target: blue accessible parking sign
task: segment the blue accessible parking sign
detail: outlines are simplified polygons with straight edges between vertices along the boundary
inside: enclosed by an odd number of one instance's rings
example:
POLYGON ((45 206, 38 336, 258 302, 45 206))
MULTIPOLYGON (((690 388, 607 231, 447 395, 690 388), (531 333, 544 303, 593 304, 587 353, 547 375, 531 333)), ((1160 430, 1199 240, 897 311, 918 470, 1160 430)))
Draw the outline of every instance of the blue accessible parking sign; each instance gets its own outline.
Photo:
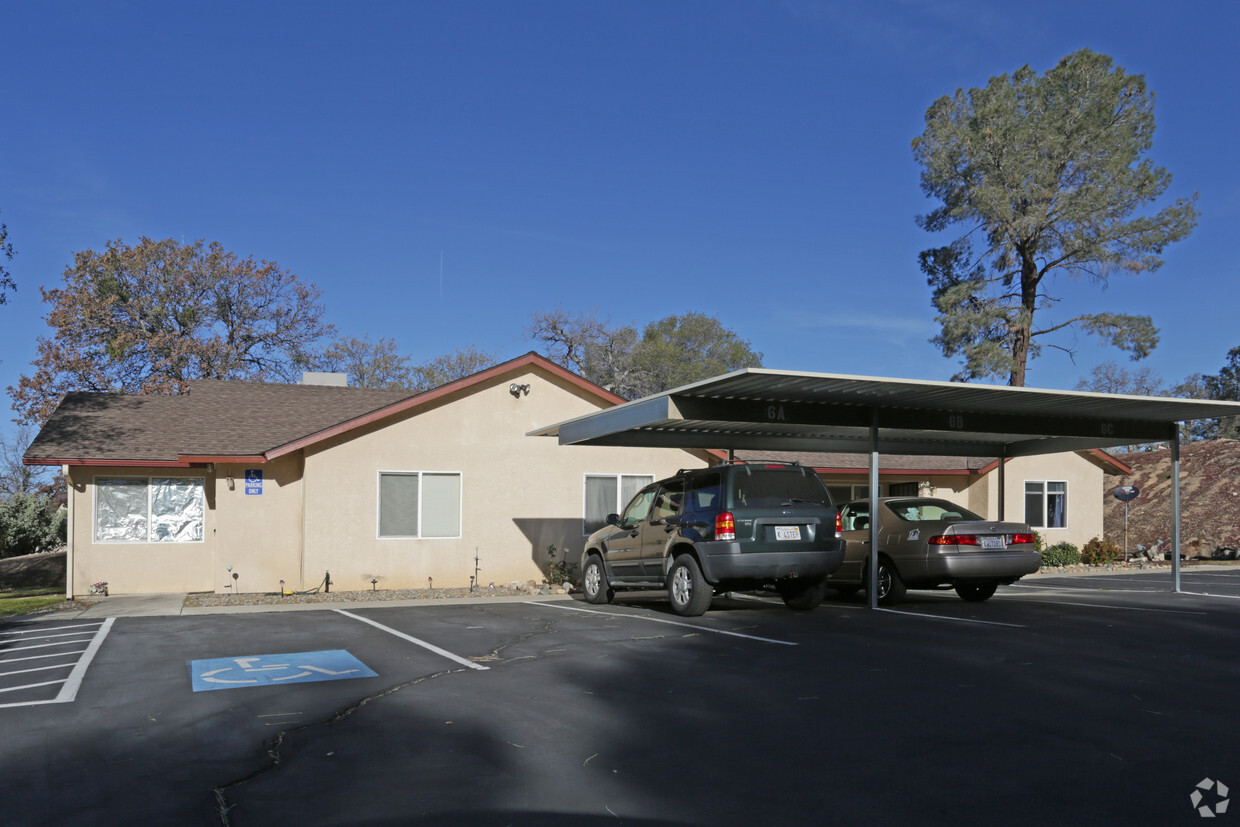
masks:
POLYGON ((263 473, 262 469, 245 469, 245 495, 262 495, 263 491, 263 473))
POLYGON ((346 650, 328 650, 312 652, 235 657, 188 661, 194 692, 222 689, 268 686, 306 682, 338 680, 378 676, 346 650))

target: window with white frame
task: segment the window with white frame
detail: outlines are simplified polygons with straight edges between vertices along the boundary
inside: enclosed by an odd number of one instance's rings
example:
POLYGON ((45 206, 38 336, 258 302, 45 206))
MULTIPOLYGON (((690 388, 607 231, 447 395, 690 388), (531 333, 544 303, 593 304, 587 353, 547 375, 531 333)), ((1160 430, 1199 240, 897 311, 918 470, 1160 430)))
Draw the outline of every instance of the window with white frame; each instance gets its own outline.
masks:
POLYGON ((1067 483, 1063 481, 1025 481, 1025 521, 1031 528, 1067 528, 1067 483))
POLYGON ((95 543, 158 543, 201 542, 204 538, 205 502, 202 478, 139 477, 95 478, 94 539, 95 543))
POLYGON ((586 474, 584 486, 584 509, 583 534, 588 535, 603 527, 609 514, 619 513, 628 502, 645 486, 655 481, 652 475, 600 474, 586 474))
POLYGON ((378 491, 378 537, 383 538, 456 538, 461 537, 461 474, 454 472, 385 471, 379 473, 378 491))

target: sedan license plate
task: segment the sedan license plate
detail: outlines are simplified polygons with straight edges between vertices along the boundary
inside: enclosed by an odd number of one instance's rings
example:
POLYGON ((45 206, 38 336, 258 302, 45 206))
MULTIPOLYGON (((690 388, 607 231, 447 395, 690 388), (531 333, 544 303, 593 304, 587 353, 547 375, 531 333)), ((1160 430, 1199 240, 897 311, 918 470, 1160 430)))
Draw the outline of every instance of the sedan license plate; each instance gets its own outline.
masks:
POLYGON ((1001 550, 1006 549, 1005 537, 1001 536, 981 536, 981 548, 986 549, 996 549, 1001 550))
POLYGON ((775 526, 775 538, 779 541, 792 540, 797 541, 801 540, 800 526, 775 526))

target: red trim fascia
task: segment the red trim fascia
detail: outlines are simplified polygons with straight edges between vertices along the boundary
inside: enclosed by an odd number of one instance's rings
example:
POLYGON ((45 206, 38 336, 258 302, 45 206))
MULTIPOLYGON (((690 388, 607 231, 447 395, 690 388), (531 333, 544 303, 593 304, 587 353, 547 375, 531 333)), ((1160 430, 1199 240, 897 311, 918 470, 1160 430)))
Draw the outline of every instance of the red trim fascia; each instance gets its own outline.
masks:
POLYGON ((263 464, 267 462, 267 458, 262 455, 248 456, 195 456, 181 455, 178 460, 187 463, 199 464, 210 463, 219 463, 223 464, 227 463, 238 464, 242 463, 259 464, 263 464))
POLYGON ((1087 452, 1093 454, 1101 459, 1103 463, 1111 465, 1124 475, 1132 474, 1133 468, 1119 460, 1104 449, 1089 449, 1087 452))
POLYGON ((547 371, 608 403, 619 404, 628 401, 594 384, 561 367, 533 351, 525 355, 461 379, 411 397, 270 450, 264 453, 268 461, 350 431, 433 402, 444 397, 483 383, 519 368, 533 366, 547 371))
POLYGON ((59 459, 31 460, 23 458, 23 464, 30 465, 57 465, 80 466, 119 467, 191 467, 188 461, 125 460, 59 459))
MULTIPOLYGON (((1122 475, 1132 474, 1132 468, 1120 461, 1108 452, 1097 448, 1073 452, 1084 457, 1088 455, 1093 455, 1104 465, 1109 465, 1116 469, 1122 475)), ((997 469, 999 460, 994 460, 979 471, 984 474, 989 473, 997 469)), ((1010 462, 1013 458, 1009 457, 1006 461, 1010 462)))

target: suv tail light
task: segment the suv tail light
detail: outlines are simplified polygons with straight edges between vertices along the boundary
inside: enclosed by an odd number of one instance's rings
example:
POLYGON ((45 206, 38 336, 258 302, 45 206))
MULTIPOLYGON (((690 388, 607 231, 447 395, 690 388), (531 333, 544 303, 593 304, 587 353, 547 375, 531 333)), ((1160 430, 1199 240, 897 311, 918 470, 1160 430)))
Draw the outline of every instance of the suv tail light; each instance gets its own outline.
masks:
POLYGON ((842 514, 837 511, 835 523, 835 539, 841 539, 843 526, 842 521, 842 514))
POLYGON ((736 540, 734 515, 730 512, 721 512, 716 516, 715 525, 715 540, 736 540))

